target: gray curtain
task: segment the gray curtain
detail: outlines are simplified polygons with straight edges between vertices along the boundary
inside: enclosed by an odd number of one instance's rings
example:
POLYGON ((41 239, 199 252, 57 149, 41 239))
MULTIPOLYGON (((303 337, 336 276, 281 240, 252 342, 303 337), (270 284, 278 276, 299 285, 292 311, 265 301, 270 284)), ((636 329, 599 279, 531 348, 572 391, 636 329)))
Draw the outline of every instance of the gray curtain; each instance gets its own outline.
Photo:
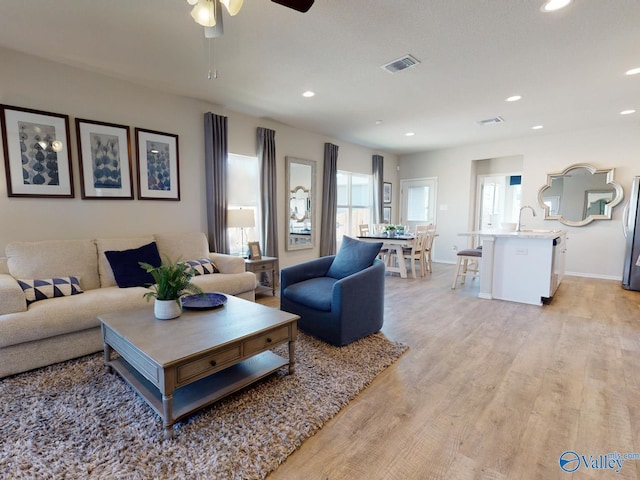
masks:
POLYGON ((229 247, 227 237, 227 165, 228 153, 227 130, 227 117, 216 115, 210 112, 205 114, 205 164, 208 234, 210 251, 229 254, 229 247))
POLYGON ((320 256, 332 255, 336 253, 336 228, 337 194, 337 170, 338 146, 329 143, 325 143, 323 185, 321 232, 320 239, 320 256))
POLYGON ((276 148, 275 145, 275 131, 269 129, 258 127, 257 132, 257 152, 261 170, 261 218, 262 244, 264 256, 278 257, 277 214, 276 148))
POLYGON ((374 223, 382 223, 383 215, 383 164, 384 160, 382 155, 372 155, 372 162, 373 186, 373 195, 374 211, 373 213, 374 223))

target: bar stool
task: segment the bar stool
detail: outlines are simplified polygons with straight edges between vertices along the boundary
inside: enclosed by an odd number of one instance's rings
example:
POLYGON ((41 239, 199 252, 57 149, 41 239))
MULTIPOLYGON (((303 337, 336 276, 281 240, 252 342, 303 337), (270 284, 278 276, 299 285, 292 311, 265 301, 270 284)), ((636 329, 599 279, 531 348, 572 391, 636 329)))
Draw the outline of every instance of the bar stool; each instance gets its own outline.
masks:
POLYGON ((451 288, 455 290, 458 278, 458 277, 462 277, 461 284, 464 284, 466 276, 469 276, 473 278, 479 277, 480 269, 480 260, 482 257, 482 247, 462 250, 457 253, 457 264, 454 277, 451 288))

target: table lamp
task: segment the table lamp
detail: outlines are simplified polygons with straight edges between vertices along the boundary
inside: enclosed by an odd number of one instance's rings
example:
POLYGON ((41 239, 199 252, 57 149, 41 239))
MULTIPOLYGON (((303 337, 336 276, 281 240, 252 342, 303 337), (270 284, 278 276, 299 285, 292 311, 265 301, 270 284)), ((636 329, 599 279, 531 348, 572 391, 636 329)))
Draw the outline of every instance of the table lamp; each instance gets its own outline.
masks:
MULTIPOLYGON (((241 209, 232 209, 228 210, 227 226, 230 228, 241 228, 241 250, 244 249, 245 242, 244 241, 244 229, 247 228, 255 227, 254 209, 241 209)), ((242 257, 246 256, 243 252, 242 257)))

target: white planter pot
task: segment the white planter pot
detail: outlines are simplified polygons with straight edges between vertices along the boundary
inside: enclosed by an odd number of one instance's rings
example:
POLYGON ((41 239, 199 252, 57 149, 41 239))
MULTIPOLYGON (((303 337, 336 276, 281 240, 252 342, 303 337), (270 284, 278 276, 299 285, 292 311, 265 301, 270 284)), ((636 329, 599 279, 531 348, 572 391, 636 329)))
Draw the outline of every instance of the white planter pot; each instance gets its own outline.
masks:
POLYGON ((174 300, 161 300, 155 299, 154 306, 154 314, 156 318, 162 320, 166 320, 175 318, 179 317, 182 312, 180 304, 174 300))

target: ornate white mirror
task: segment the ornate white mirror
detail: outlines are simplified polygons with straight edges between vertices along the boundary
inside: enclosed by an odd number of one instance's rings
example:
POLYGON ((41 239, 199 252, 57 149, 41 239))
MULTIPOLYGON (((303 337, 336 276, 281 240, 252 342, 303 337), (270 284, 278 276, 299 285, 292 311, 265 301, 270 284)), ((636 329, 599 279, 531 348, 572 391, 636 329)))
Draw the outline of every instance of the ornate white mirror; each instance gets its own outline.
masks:
POLYGON ((560 173, 547 175, 547 184, 540 189, 538 196, 539 205, 545 210, 545 219, 555 219, 566 225, 573 226, 584 226, 595 220, 611 220, 613 208, 621 202, 624 196, 622 187, 614 181, 614 169, 599 170, 589 164, 576 164, 569 167, 560 173))
POLYGON ((313 226, 314 205, 315 165, 315 161, 297 159, 292 157, 286 157, 286 191, 287 195, 286 202, 287 221, 286 226, 286 250, 294 250, 314 248, 315 232, 313 226))

